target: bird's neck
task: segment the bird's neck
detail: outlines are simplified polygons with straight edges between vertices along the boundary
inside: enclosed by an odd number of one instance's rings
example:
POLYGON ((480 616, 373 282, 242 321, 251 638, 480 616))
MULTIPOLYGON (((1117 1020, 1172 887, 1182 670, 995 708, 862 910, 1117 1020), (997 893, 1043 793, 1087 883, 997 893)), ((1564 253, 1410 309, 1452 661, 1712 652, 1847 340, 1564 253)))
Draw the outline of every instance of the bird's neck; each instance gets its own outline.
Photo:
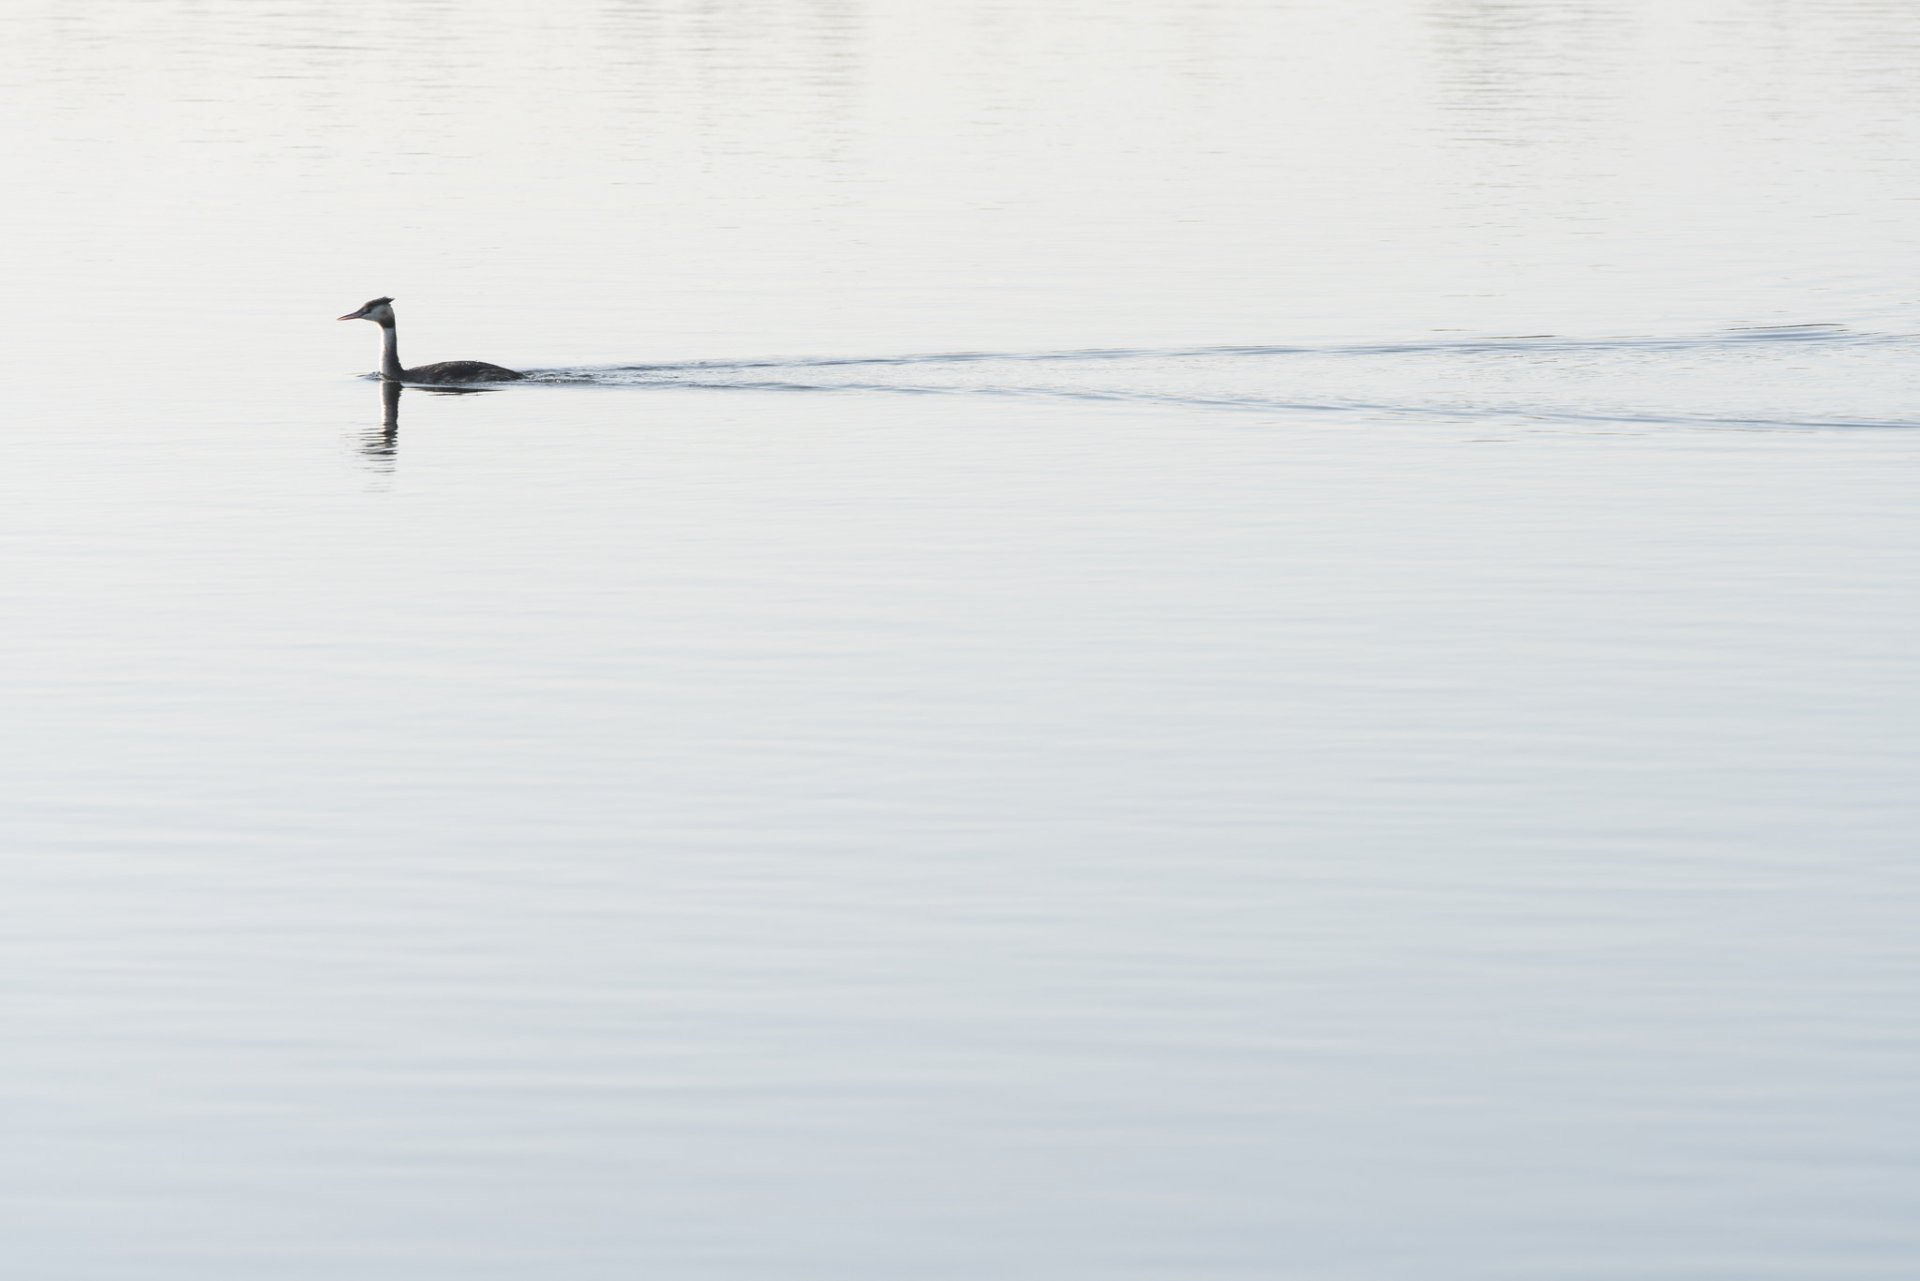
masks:
POLYGON ((383 379, 397 382, 401 380, 403 371, 397 355, 396 326, 390 321, 381 325, 383 344, 381 375, 383 379))

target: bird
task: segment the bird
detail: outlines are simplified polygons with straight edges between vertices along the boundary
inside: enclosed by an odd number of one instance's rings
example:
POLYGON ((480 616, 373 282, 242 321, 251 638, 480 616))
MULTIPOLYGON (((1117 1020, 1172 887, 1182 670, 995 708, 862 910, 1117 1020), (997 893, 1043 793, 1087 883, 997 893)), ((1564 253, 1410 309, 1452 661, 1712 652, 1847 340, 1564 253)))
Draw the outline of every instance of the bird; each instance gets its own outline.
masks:
POLYGON ((378 324, 382 328, 383 350, 380 375, 382 380, 395 383, 446 384, 511 381, 526 378, 524 374, 486 362, 461 360, 440 362, 408 369, 402 368, 397 355, 396 328, 391 296, 371 300, 354 312, 338 317, 339 320, 367 320, 378 324))

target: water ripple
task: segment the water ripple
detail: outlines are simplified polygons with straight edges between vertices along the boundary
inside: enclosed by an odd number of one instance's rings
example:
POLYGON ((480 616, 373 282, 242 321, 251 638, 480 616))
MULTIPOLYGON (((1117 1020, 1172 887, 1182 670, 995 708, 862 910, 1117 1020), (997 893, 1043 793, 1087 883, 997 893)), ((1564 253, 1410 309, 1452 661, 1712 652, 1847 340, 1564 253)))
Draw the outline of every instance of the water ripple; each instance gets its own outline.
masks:
POLYGON ((1120 347, 702 360, 529 370, 532 381, 551 384, 685 390, 1036 398, 1289 415, 1763 429, 1920 427, 1905 410, 1905 354, 1913 335, 1859 331, 1837 323, 1748 326, 1704 335, 1581 337, 1542 334, 1325 344, 1242 344, 1175 347, 1120 347), (1047 367, 1052 381, 1007 377, 994 366, 1047 367), (1850 360, 1846 370, 1811 371, 1807 361, 1850 360), (1850 388, 1843 403, 1835 403, 1835 383, 1850 388))

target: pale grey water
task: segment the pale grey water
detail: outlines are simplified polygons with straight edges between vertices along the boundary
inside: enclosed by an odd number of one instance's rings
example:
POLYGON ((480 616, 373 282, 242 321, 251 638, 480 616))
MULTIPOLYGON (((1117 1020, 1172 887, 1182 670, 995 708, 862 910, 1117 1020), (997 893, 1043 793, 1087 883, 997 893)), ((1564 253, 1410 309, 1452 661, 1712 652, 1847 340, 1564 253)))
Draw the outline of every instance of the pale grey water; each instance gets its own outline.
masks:
POLYGON ((5 18, 7 304, 0 563, 4 888, 0 942, 0 1267, 36 1281, 535 1278, 1468 1279, 1905 1279, 1917 1274, 1915 818, 1920 310, 1920 12, 1905 4, 1367 2, 429 5, 27 2, 5 18), (408 362, 474 357, 539 371, 535 382, 468 397, 407 391, 385 428, 373 328, 331 317, 393 293, 408 362))

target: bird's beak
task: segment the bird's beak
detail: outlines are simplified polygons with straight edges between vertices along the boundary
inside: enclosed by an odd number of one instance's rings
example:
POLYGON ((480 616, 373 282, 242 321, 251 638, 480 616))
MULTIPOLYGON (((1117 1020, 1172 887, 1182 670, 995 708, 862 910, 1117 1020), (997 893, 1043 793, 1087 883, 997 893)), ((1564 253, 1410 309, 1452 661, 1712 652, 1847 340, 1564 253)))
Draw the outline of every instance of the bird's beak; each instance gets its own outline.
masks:
POLYGON ((364 311, 363 311, 340 316, 336 319, 342 321, 363 318, 364 316, 364 311))

